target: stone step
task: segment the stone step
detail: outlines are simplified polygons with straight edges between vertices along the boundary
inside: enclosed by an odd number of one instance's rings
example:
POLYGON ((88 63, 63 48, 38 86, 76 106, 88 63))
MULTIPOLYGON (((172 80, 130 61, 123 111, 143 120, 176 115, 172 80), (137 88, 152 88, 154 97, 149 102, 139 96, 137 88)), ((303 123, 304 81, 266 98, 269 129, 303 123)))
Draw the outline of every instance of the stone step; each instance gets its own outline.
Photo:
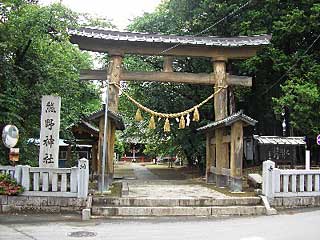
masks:
POLYGON ((144 217, 175 216, 234 216, 238 216, 261 215, 266 214, 265 206, 224 206, 202 207, 180 207, 182 206, 174 207, 102 207, 92 206, 92 214, 96 216, 112 217, 116 216, 123 217, 144 217))
POLYGON ((219 198, 202 198, 194 199, 190 198, 174 199, 162 199, 156 198, 158 199, 148 198, 115 198, 97 197, 93 197, 93 206, 118 206, 137 207, 141 206, 148 207, 175 207, 182 206, 180 207, 186 206, 184 207, 193 206, 201 207, 210 206, 252 206, 261 204, 261 199, 258 197, 241 197, 219 198))

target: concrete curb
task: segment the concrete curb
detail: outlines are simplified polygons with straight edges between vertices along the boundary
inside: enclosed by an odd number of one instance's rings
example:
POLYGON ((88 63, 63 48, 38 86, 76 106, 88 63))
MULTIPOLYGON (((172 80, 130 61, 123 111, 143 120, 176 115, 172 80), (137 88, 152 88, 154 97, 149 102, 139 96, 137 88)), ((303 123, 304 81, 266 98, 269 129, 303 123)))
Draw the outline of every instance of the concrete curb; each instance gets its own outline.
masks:
POLYGON ((92 196, 88 196, 87 200, 86 207, 84 210, 83 208, 81 214, 82 216, 82 221, 87 221, 91 219, 92 203, 92 196))
POLYGON ((222 198, 168 198, 170 199, 164 198, 130 198, 126 197, 122 198, 115 198, 97 197, 93 197, 93 206, 113 206, 118 207, 122 206, 139 207, 158 207, 162 206, 167 207, 172 207, 183 206, 187 207, 195 206, 199 207, 210 206, 246 206, 261 205, 261 198, 257 197, 244 197, 222 198))
POLYGON ((222 207, 214 206, 212 207, 93 207, 92 211, 94 215, 105 216, 105 217, 112 216, 121 216, 125 217, 128 216, 141 216, 139 217, 148 216, 156 216, 160 217, 165 216, 239 216, 260 215, 264 215, 266 211, 264 206, 232 206, 222 207))
POLYGON ((271 208, 268 200, 266 196, 261 195, 258 197, 260 197, 263 203, 265 208, 266 208, 266 214, 269 215, 275 215, 277 214, 277 210, 273 208, 271 208))

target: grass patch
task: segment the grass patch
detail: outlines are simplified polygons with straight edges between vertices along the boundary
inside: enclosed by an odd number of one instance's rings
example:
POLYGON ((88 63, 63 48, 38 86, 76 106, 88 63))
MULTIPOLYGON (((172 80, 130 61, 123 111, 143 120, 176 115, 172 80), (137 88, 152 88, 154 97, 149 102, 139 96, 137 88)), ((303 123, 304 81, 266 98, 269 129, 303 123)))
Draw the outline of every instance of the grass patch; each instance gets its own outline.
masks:
POLYGON ((102 193, 96 191, 92 194, 95 196, 99 196, 112 197, 121 197, 122 186, 121 182, 114 182, 110 187, 108 192, 102 193))

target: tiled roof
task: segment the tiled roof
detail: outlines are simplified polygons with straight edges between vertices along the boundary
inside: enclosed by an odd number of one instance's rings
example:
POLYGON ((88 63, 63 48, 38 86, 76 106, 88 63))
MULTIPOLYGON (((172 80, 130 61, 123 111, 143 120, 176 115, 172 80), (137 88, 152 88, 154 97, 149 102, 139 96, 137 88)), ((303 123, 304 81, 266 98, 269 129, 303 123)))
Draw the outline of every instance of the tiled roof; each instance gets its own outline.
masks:
POLYGON ((94 126, 86 121, 85 120, 81 120, 80 124, 84 124, 82 125, 93 131, 97 133, 99 133, 99 129, 94 126))
POLYGON ((203 36, 188 36, 168 35, 148 33, 130 32, 125 32, 96 28, 83 27, 76 30, 75 29, 71 29, 68 31, 71 36, 78 36, 96 39, 110 40, 119 41, 138 42, 159 43, 166 43, 186 45, 198 45, 228 47, 253 46, 264 45, 270 44, 271 35, 248 36, 230 37, 203 36))
MULTIPOLYGON (((122 117, 118 114, 110 110, 108 110, 108 118, 109 118, 115 121, 116 125, 116 128, 119 130, 124 130, 125 128, 125 126, 123 122, 122 117)), ((105 112, 104 108, 102 109, 97 111, 91 114, 85 118, 86 120, 90 121, 94 121, 98 119, 103 116, 104 116, 105 112)))
POLYGON ((264 144, 277 145, 275 144, 282 145, 304 145, 307 143, 304 141, 304 137, 289 137, 271 136, 260 136, 254 135, 254 139, 256 139, 259 145, 260 144, 264 144))
POLYGON ((238 121, 242 121, 248 125, 250 125, 254 126, 257 122, 257 121, 244 114, 243 111, 240 111, 236 113, 225 118, 221 120, 210 123, 204 126, 197 129, 197 131, 206 131, 210 129, 213 129, 224 126, 229 126, 233 124, 234 122, 238 121))

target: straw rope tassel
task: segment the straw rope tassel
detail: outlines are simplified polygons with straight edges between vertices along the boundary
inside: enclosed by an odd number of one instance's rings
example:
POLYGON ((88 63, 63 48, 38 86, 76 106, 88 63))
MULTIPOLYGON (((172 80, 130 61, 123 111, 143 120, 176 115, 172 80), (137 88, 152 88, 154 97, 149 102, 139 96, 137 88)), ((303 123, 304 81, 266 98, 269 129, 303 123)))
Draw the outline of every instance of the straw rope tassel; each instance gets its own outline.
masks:
POLYGON ((193 114, 193 121, 199 122, 198 121, 200 120, 199 112, 197 107, 196 106, 193 114))
POLYGON ((168 118, 166 118, 164 126, 164 132, 170 132, 170 123, 168 118))
POLYGON ((143 120, 140 109, 138 108, 135 116, 135 120, 139 122, 143 120))
POLYGON ((185 120, 183 115, 182 115, 179 122, 179 129, 184 129, 185 127, 185 120))
POLYGON ((152 115, 149 122, 149 128, 151 129, 155 129, 156 128, 155 124, 155 120, 153 115, 152 115))
POLYGON ((186 125, 189 126, 190 120, 189 116, 193 111, 193 121, 199 121, 200 117, 198 109, 199 108, 209 101, 217 94, 224 89, 228 88, 228 86, 218 87, 213 88, 216 89, 213 94, 208 97, 200 103, 197 105, 182 112, 176 113, 163 113, 154 111, 144 106, 140 103, 134 99, 127 93, 122 91, 122 90, 119 84, 111 81, 110 85, 113 85, 119 89, 132 103, 138 107, 135 117, 136 121, 141 121, 143 120, 140 109, 152 115, 152 116, 149 123, 149 127, 152 128, 156 126, 153 126, 154 120, 154 116, 158 117, 158 122, 161 118, 165 118, 164 131, 169 133, 170 129, 170 124, 169 119, 172 118, 176 118, 180 117, 179 127, 180 129, 185 128, 186 125), (187 122, 185 122, 184 115, 188 116, 187 117, 187 122))

